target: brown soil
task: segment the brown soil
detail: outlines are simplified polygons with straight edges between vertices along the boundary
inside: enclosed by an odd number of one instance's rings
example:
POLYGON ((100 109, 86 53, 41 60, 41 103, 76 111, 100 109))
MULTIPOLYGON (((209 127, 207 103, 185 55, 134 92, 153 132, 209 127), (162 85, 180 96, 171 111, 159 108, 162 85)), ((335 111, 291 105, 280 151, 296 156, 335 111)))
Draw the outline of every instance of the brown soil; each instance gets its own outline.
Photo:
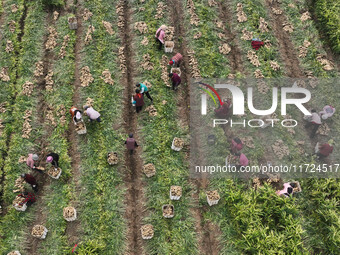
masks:
MULTIPOLYGON (((127 188, 127 192, 125 196, 125 203, 126 207, 125 216, 127 223, 127 247, 126 254, 145 254, 140 230, 143 216, 145 199, 143 194, 142 171, 143 164, 139 155, 141 149, 137 149, 132 156, 127 150, 125 154, 125 160, 126 172, 124 177, 124 181, 127 188)), ((134 51, 132 47, 132 32, 130 29, 132 12, 129 1, 120 0, 119 5, 123 7, 124 13, 124 25, 120 29, 119 33, 122 41, 122 45, 125 45, 124 53, 126 61, 126 72, 122 75, 121 83, 125 85, 124 96, 124 107, 123 114, 125 134, 133 133, 138 144, 139 139, 137 131, 137 116, 134 108, 131 103, 131 96, 134 92, 134 86, 133 77, 135 73, 134 64, 132 60, 134 51)))
MULTIPOLYGON (((72 160, 71 162, 72 172, 72 178, 67 182, 75 186, 75 192, 74 196, 75 200, 70 201, 71 205, 79 211, 78 209, 80 205, 79 200, 81 188, 80 180, 81 174, 80 168, 81 162, 81 157, 78 148, 78 134, 76 133, 75 126, 72 120, 70 120, 68 133, 67 135, 70 146, 68 152, 69 155, 72 160)), ((81 56, 81 53, 83 46, 82 34, 83 36, 82 15, 83 10, 82 6, 82 2, 78 0, 76 7, 76 15, 78 26, 76 33, 76 39, 74 51, 75 57, 75 61, 74 88, 72 101, 73 105, 77 106, 81 105, 80 92, 81 85, 80 82, 81 56)), ((77 220, 72 222, 68 222, 66 229, 66 234, 70 247, 79 241, 79 239, 81 228, 81 223, 77 217, 77 220)), ((66 6, 66 13, 70 9, 68 8, 69 0, 66 6)))
POLYGON ((244 72, 244 68, 242 62, 243 62, 242 57, 242 53, 237 41, 236 32, 232 30, 233 25, 234 26, 232 17, 233 17, 232 9, 230 0, 226 0, 228 1, 218 1, 218 14, 221 21, 225 24, 227 24, 227 26, 223 26, 223 30, 225 37, 226 42, 228 43, 231 48, 231 50, 228 56, 232 71, 232 73, 235 73, 240 72, 240 73, 244 72))
POLYGON ((301 78, 304 74, 303 70, 300 65, 299 58, 298 60, 297 52, 290 38, 290 34, 282 29, 282 25, 288 20, 284 13, 280 15, 274 15, 272 7, 278 10, 281 10, 279 3, 275 1, 271 2, 270 0, 265 1, 267 7, 270 19, 271 26, 274 34, 277 39, 280 55, 285 65, 287 74, 288 77, 297 78, 301 78))

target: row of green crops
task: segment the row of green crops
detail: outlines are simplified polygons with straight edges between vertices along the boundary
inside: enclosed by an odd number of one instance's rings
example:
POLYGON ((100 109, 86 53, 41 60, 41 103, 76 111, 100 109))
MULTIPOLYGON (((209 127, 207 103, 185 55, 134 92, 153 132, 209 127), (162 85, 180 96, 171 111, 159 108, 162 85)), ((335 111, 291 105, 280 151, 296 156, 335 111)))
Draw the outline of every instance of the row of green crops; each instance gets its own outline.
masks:
POLYGON ((305 2, 301 0, 297 1, 296 5, 291 5, 291 1, 287 0, 283 0, 281 6, 281 7, 288 20, 294 25, 294 29, 291 35, 291 39, 295 47, 296 52, 299 53, 299 46, 302 46, 305 41, 309 41, 311 44, 307 49, 307 54, 304 58, 300 58, 301 66, 307 70, 312 71, 314 76, 319 77, 325 77, 337 75, 335 71, 325 71, 322 65, 317 61, 317 57, 320 53, 320 55, 326 56, 326 53, 320 40, 314 21, 310 19, 303 21, 301 19, 302 14, 308 10, 307 6, 305 2))
POLYGON ((124 184, 122 180, 123 175, 121 171, 125 171, 123 147, 125 137, 122 129, 123 89, 120 83, 119 66, 117 54, 120 43, 118 35, 116 11, 114 11, 117 1, 107 0, 85 1, 82 7, 90 10, 94 15, 87 21, 83 21, 84 34, 82 34, 81 41, 83 41, 89 25, 94 26, 95 30, 92 35, 93 40, 83 48, 81 58, 81 67, 88 66, 94 79, 90 85, 81 89, 81 104, 75 107, 82 107, 88 97, 94 100, 94 109, 100 112, 102 123, 89 123, 86 117, 87 134, 78 138, 81 157, 81 182, 82 190, 80 196, 81 205, 79 217, 81 221, 82 233, 80 240, 79 254, 120 254, 125 248, 125 241, 126 225, 123 217, 124 211, 124 184), (107 165, 107 152, 118 152, 120 160, 118 167, 107 165), (105 68, 110 71, 114 80, 114 85, 107 84, 100 78, 105 68), (113 35, 108 34, 103 25, 102 21, 110 22, 115 32, 113 35))
MULTIPOLYGON (((134 22, 142 21, 146 22, 148 29, 148 34, 142 34, 136 32, 137 35, 134 41, 136 45, 136 54, 135 58, 138 63, 142 63, 144 55, 149 54, 153 70, 145 70, 141 67, 138 68, 139 76, 135 83, 142 82, 146 80, 152 84, 150 93, 154 100, 153 104, 159 114, 154 117, 149 116, 145 111, 139 114, 138 121, 140 124, 143 149, 143 158, 144 164, 153 163, 157 171, 155 176, 145 180, 147 184, 146 197, 151 198, 147 201, 148 215, 144 220, 145 225, 148 223, 154 225, 155 235, 151 240, 146 241, 147 254, 197 254, 197 246, 194 225, 194 220, 190 214, 189 207, 192 200, 191 195, 192 190, 191 185, 188 181, 188 165, 185 157, 186 151, 175 152, 171 148, 171 144, 174 137, 180 137, 186 139, 188 132, 187 127, 181 127, 177 119, 184 118, 179 113, 177 107, 179 95, 187 84, 180 84, 179 91, 175 92, 165 86, 161 79, 161 67, 160 63, 163 55, 167 55, 169 59, 172 55, 159 51, 154 38, 156 31, 161 24, 171 25, 168 12, 164 11, 164 17, 158 20, 154 18, 156 11, 158 1, 150 1, 140 4, 134 1, 134 22), (179 201, 171 201, 169 197, 170 185, 178 185, 182 187, 183 191, 183 195, 179 201), (174 207, 174 218, 168 220, 162 216, 162 205, 171 203, 174 207), (149 42, 146 46, 140 44, 145 35, 149 42), (141 6, 144 11, 138 11, 141 6), (163 99, 167 102, 162 103, 163 99)), ((149 100, 145 98, 146 107, 150 104, 149 100)), ((175 31, 175 36, 179 35, 175 31)), ((170 5, 169 8, 175 8, 170 5)))
MULTIPOLYGON (((27 96, 22 94, 22 86, 25 81, 32 79, 35 66, 34 63, 40 60, 43 52, 43 47, 44 19, 45 15, 38 3, 34 2, 27 3, 27 16, 25 20, 24 35, 23 34, 21 45, 18 41, 14 41, 15 48, 19 53, 17 65, 17 70, 19 79, 15 81, 16 77, 15 70, 11 70, 11 86, 17 95, 12 113, 12 129, 17 131, 11 134, 11 138, 4 167, 4 173, 6 177, 3 185, 4 189, 3 200, 8 206, 7 214, 1 219, 1 235, 5 237, 0 241, 0 253, 4 254, 15 249, 23 250, 24 233, 28 231, 26 228, 28 223, 32 220, 37 209, 33 207, 23 214, 10 206, 15 195, 12 191, 14 188, 14 183, 19 174, 27 171, 26 165, 18 163, 18 159, 39 146, 35 144, 35 140, 41 136, 41 131, 37 122, 37 115, 36 111, 37 99, 37 91, 34 90, 32 96, 27 96), (23 118, 25 110, 32 110, 32 120, 30 123, 34 128, 29 139, 22 138, 23 118)), ((18 5, 20 12, 23 13, 23 0, 18 5)), ((10 13, 10 5, 6 6, 6 11, 10 13)), ((7 1, 12 4, 17 1, 7 1)), ((20 18, 15 21, 19 23, 20 18)))
MULTIPOLYGON (((12 106, 15 98, 16 92, 15 88, 17 71, 16 70, 17 63, 19 54, 18 55, 19 47, 19 40, 18 35, 20 34, 21 30, 18 25, 23 13, 24 6, 23 5, 23 0, 18 3, 19 10, 15 13, 11 13, 10 5, 18 1, 3 1, 1 12, 3 16, 3 29, 0 30, 0 39, 1 37, 0 49, 1 53, 0 58, 0 73, 4 67, 7 71, 10 81, 4 81, 0 78, 0 86, 1 90, 0 97, 0 104, 5 108, 5 112, 0 111, 0 118, 2 127, 0 132, 2 133, 0 137, 0 177, 4 174, 2 171, 5 163, 5 159, 8 143, 9 138, 12 131, 12 127, 11 123, 13 120, 11 116, 12 106), (13 51, 7 53, 5 49, 6 49, 7 41, 12 41, 14 49, 13 51), (8 24, 12 20, 16 22, 16 27, 14 33, 10 32, 8 24)), ((1 194, 3 188, 1 185, 0 190, 1 194)))
POLYGON ((340 21, 340 5, 339 1, 335 0, 314 0, 313 2, 314 6, 313 7, 315 11, 317 17, 320 22, 322 27, 327 35, 332 46, 332 48, 336 53, 340 53, 340 29, 339 25, 340 21))

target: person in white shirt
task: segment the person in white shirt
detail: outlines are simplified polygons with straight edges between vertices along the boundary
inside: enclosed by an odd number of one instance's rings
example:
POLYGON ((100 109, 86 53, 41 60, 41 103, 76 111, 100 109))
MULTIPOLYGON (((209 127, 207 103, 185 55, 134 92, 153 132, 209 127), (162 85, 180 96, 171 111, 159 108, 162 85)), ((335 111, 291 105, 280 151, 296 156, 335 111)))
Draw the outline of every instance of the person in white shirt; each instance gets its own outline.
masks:
POLYGON ((101 122, 100 115, 101 117, 100 113, 93 109, 93 108, 86 105, 84 107, 84 113, 89 117, 89 121, 97 120, 97 122, 101 122))
POLYGON ((319 115, 316 111, 315 109, 311 109, 312 115, 305 119, 309 122, 304 126, 307 128, 312 127, 312 131, 310 137, 313 139, 317 131, 321 124, 322 124, 321 119, 319 115))

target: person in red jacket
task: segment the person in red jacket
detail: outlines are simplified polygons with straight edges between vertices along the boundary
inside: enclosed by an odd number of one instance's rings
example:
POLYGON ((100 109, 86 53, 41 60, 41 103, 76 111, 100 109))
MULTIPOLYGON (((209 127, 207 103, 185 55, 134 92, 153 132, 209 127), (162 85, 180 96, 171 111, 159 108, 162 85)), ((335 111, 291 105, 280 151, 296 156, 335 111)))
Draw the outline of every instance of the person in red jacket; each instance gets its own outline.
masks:
POLYGON ((231 104, 231 100, 229 99, 228 99, 224 101, 222 105, 220 105, 220 107, 214 110, 217 117, 222 118, 227 118, 231 104))
POLYGON ((136 141, 133 137, 133 134, 131 133, 130 132, 129 137, 125 142, 125 144, 130 153, 130 155, 132 155, 135 149, 139 146, 136 141))
POLYGON ((27 192, 25 192, 20 194, 19 193, 18 197, 24 197, 25 199, 24 201, 20 203, 20 205, 24 205, 26 202, 28 207, 28 205, 30 205, 36 201, 35 196, 33 193, 27 192))
POLYGON ((318 147, 318 152, 315 154, 320 158, 318 159, 323 159, 329 156, 333 151, 334 147, 332 145, 332 140, 329 141, 329 142, 322 145, 318 147))
POLYGON ((231 149, 232 153, 236 153, 242 150, 243 146, 243 144, 241 140, 237 137, 236 137, 232 139, 231 149))
POLYGON ((170 73, 169 76, 171 78, 172 84, 172 88, 173 90, 177 90, 177 88, 180 84, 181 83, 181 79, 179 75, 176 73, 170 73))
POLYGON ((136 107, 136 112, 138 113, 142 110, 144 103, 144 97, 142 93, 139 92, 142 92, 138 89, 135 90, 136 93, 134 97, 133 97, 136 107))
POLYGON ((38 191, 38 185, 36 180, 35 177, 29 174, 21 174, 21 176, 25 181, 27 183, 31 185, 32 189, 36 192, 38 191))

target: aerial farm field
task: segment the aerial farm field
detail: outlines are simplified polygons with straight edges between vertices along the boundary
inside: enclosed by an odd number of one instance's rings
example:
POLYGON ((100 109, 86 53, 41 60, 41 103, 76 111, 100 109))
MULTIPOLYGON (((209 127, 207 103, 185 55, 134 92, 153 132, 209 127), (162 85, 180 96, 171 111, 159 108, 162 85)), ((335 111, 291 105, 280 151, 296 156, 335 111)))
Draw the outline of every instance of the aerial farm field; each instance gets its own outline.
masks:
MULTIPOLYGON (((126 255, 265 254, 340 254, 340 186, 338 170, 340 159, 340 81, 340 0, 0 0, 0 254, 47 255, 80 254, 126 255), (327 104, 337 109, 332 117, 323 120, 314 138, 310 136, 311 129, 303 127, 307 123, 300 111, 290 111, 288 116, 281 116, 278 109, 275 119, 297 119, 298 127, 288 128, 278 125, 272 128, 233 128, 228 125, 207 129, 214 139, 212 147, 206 138, 192 142, 191 137, 201 132, 206 135, 203 126, 192 128, 192 117, 198 113, 191 104, 192 97, 201 96, 193 89, 199 81, 207 82, 214 81, 228 81, 245 91, 248 83, 254 82, 254 106, 268 110, 271 103, 271 92, 278 80, 300 79, 294 86, 310 90, 312 96, 305 107, 320 112, 327 104), (242 152, 248 157, 249 165, 310 164, 325 166, 313 175, 290 178, 278 175, 261 178, 210 178, 209 173, 194 177, 190 170, 193 151, 201 164, 216 162, 230 154, 231 140, 238 136, 243 143, 242 152), (85 112, 84 105, 99 112, 101 121, 90 121, 90 114, 83 114, 85 131, 75 124, 69 111, 74 106, 85 112), (181 83, 174 92, 171 87, 169 62, 176 53, 181 53, 180 73, 181 83), (137 83, 145 84, 154 100, 144 97, 145 105, 139 114, 131 99, 135 92, 137 83), (173 43, 171 53, 159 48, 155 35, 161 25, 166 25, 164 41, 173 43), (315 145, 329 142, 335 149, 326 159, 318 159, 314 152, 315 145), (275 194, 284 184, 292 181, 300 183, 299 191, 286 197, 275 194), (124 143, 131 132, 139 145, 131 156, 124 143), (34 194, 35 203, 20 205, 19 194, 34 194), (59 154, 58 167, 53 167, 47 161, 51 152, 59 154), (23 179, 25 173, 34 176, 38 189, 23 179), (29 167, 29 154, 38 154, 34 169, 29 167), (257 50, 251 45, 254 41, 263 43, 257 50)), ((247 118, 259 120, 246 109, 247 118)), ((214 116, 214 111, 209 109, 208 116, 214 116)), ((239 122, 243 116, 233 118, 239 122)), ((224 98, 231 94, 220 93, 224 98)), ((215 107, 211 99, 209 107, 215 107)))

